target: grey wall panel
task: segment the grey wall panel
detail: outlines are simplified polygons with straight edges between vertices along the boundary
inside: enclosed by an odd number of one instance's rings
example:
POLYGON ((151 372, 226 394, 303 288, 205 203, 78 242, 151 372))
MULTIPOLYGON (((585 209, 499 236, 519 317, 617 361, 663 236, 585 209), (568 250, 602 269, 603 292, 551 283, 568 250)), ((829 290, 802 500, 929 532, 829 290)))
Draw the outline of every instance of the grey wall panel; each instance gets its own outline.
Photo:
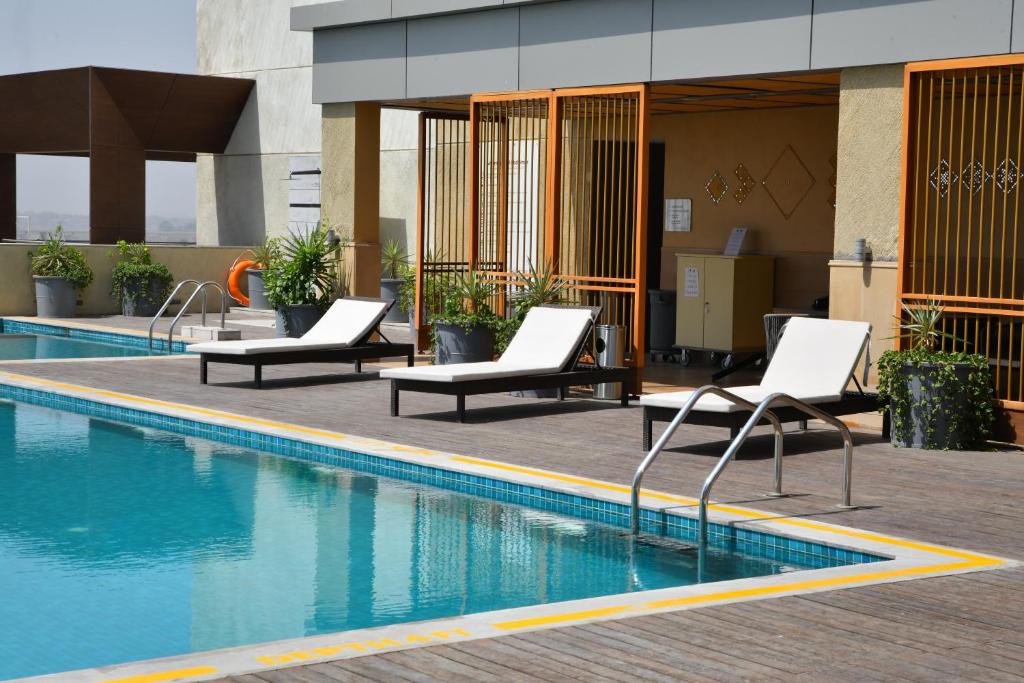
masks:
POLYGON ((406 23, 398 22, 371 24, 314 32, 313 103, 358 101, 382 99, 398 99, 406 97, 406 23))
POLYGON ((1013 0, 815 0, 811 68, 829 68, 1001 53, 1009 51, 1013 0))
POLYGON ((463 11, 501 7, 505 4, 501 0, 392 0, 392 18, 403 18, 463 11))
POLYGON ((811 0, 731 0, 727 2, 709 2, 705 0, 654 0, 652 74, 654 80, 664 80, 808 69, 811 43, 811 0))
POLYGON ((475 92, 513 90, 518 89, 518 10, 513 8, 412 20, 408 22, 408 58, 407 67, 408 97, 471 94, 475 92))
POLYGON ((328 2, 292 7, 291 14, 291 30, 311 30, 315 28, 387 20, 392 17, 392 0, 344 0, 333 2, 328 2))
POLYGON ((622 83, 648 81, 650 77, 652 0, 573 0, 520 7, 520 85, 522 89, 622 83))
POLYGON ((1024 52, 1024 0, 1013 0, 1012 36, 1011 49, 1012 52, 1024 52))

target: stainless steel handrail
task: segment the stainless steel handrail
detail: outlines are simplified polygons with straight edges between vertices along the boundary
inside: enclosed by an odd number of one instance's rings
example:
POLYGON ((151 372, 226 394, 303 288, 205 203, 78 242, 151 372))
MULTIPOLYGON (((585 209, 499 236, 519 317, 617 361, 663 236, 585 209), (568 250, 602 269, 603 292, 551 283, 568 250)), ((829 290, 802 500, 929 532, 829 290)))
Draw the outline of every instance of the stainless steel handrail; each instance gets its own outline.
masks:
MULTIPOLYGON (((758 405, 715 385, 706 385, 695 390, 660 437, 638 468, 634 476, 631 491, 631 525, 633 535, 640 534, 640 507, 639 500, 642 478, 671 437, 702 397, 706 395, 714 395, 753 411, 758 410, 758 405)), ((775 494, 781 495, 783 432, 781 423, 775 415, 769 412, 763 411, 758 417, 758 421, 763 417, 772 423, 775 436, 774 448, 775 494)))
POLYGON ((198 286, 182 306, 170 325, 168 333, 168 352, 172 347, 174 328, 197 295, 202 294, 202 301, 201 310, 202 314, 201 325, 205 327, 206 323, 207 302, 206 297, 206 288, 211 286, 217 289, 220 295, 221 303, 220 328, 225 328, 226 304, 226 295, 224 289, 217 283, 213 281, 205 281, 198 285, 198 286))
MULTIPOLYGON (((784 403, 834 426, 839 430, 844 442, 842 506, 846 508, 851 507, 852 458, 853 443, 849 428, 837 418, 811 405, 779 391, 770 395, 761 401, 704 483, 700 494, 698 537, 699 544, 702 548, 707 543, 707 519, 709 498, 712 487, 733 457, 748 437, 761 418, 770 415, 768 408, 774 403, 784 403)), ((777 477, 781 477, 781 470, 777 469, 777 477)))
POLYGON ((153 340, 153 334, 154 328, 157 322, 172 302, 177 293, 187 284, 193 284, 199 287, 199 281, 191 279, 185 279, 180 282, 173 290, 151 321, 148 330, 148 348, 152 350, 153 340))

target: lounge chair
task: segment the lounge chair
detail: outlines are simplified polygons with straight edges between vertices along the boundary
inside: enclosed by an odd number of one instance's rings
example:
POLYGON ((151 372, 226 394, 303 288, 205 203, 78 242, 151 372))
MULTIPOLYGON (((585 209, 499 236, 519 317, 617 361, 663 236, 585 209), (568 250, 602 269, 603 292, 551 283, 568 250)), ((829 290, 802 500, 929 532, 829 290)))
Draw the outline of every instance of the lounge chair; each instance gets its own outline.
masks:
POLYGON ((253 366, 255 386, 262 389, 262 367, 270 365, 341 362, 354 364, 356 372, 360 372, 362 360, 406 356, 408 366, 413 366, 415 350, 412 344, 392 343, 378 330, 379 325, 395 301, 391 300, 357 297, 345 297, 334 302, 318 323, 300 338, 282 338, 207 342, 189 345, 186 351, 200 354, 200 383, 207 384, 209 363, 221 363, 253 366), (383 338, 384 342, 370 342, 370 337, 376 332, 383 338))
MULTIPOLYGON (((782 392, 835 416, 874 411, 878 409, 878 396, 863 392, 853 375, 856 365, 868 346, 871 328, 868 323, 860 322, 797 317, 788 322, 760 385, 726 387, 727 391, 756 405, 772 393, 782 392), (856 392, 846 391, 851 378, 858 387, 856 392)), ((749 417, 750 410, 713 395, 705 395, 698 400, 686 421, 698 425, 728 427, 733 439, 749 417)), ((643 450, 651 450, 654 421, 670 422, 691 396, 692 390, 645 395, 639 400, 644 409, 643 450)), ((808 414, 788 406, 776 406, 771 409, 781 422, 802 422, 808 419, 808 414)))
POLYGON ((634 368, 584 366, 579 364, 579 359, 590 338, 600 308, 549 305, 531 309, 505 352, 498 361, 386 369, 381 372, 381 377, 391 380, 390 416, 399 415, 399 394, 402 390, 456 396, 458 422, 465 422, 465 396, 470 395, 516 391, 557 388, 561 400, 569 386, 602 383, 623 383, 621 405, 628 405, 628 396, 634 384, 634 368))

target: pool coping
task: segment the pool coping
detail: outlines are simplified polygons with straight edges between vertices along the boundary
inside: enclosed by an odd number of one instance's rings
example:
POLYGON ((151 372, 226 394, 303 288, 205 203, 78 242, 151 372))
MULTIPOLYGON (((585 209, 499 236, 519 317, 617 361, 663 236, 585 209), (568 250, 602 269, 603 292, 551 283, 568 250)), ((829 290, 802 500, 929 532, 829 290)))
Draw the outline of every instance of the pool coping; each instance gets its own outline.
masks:
MULTIPOLYGON (((892 558, 863 564, 807 570, 769 576, 598 597, 256 644, 34 677, 22 680, 60 680, 90 682, 148 683, 175 680, 202 680, 437 644, 699 607, 914 579, 1019 566, 1018 561, 796 517, 785 517, 740 506, 711 504, 710 517, 713 524, 892 558)), ((41 379, 0 371, 0 387, 75 401, 76 410, 90 414, 89 404, 124 409, 277 439, 286 439, 408 464, 605 502, 620 507, 629 503, 629 487, 578 476, 400 444, 116 392, 41 379)), ((696 499, 644 489, 641 499, 647 518, 659 515, 693 521, 696 499)))

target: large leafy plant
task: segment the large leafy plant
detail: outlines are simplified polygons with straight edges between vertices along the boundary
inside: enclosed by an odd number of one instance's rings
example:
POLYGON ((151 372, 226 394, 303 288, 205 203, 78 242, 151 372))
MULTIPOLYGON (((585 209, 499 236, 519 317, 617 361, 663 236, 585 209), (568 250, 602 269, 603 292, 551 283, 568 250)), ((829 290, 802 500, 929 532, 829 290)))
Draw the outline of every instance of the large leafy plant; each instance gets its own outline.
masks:
POLYGON ((440 284, 441 312, 431 319, 432 325, 443 324, 460 327, 468 333, 475 328, 482 327, 489 329, 494 335, 496 351, 500 354, 506 348, 511 338, 510 322, 495 313, 492 309, 489 302, 496 292, 495 285, 488 282, 476 272, 468 272, 440 284))
POLYGON ((112 295, 117 303, 122 303, 127 299, 142 300, 153 304, 163 302, 169 294, 173 283, 173 275, 164 264, 153 262, 148 246, 143 243, 131 243, 121 240, 116 245, 119 258, 112 271, 112 295), (149 284, 156 282, 156 286, 149 284))
POLYGON ((531 264, 529 270, 516 273, 515 279, 520 283, 519 287, 512 296, 513 304, 513 319, 516 329, 522 322, 529 310, 537 306, 549 304, 562 304, 567 302, 565 281, 555 274, 550 264, 546 264, 539 270, 531 264))
POLYGON ((341 243, 333 239, 324 222, 314 229, 301 233, 296 233, 284 239, 280 246, 280 257, 273 261, 264 276, 265 293, 272 308, 279 309, 289 305, 314 305, 324 311, 329 306, 339 288, 338 277, 338 265, 341 243))
POLYGON ((33 275, 44 277, 60 277, 66 279, 77 289, 82 290, 91 283, 94 277, 93 271, 87 264, 84 253, 80 250, 66 243, 64 239, 62 226, 58 225, 53 233, 49 234, 47 238, 35 252, 30 252, 31 270, 33 275))
POLYGON ((263 243, 249 249, 252 259, 256 264, 256 269, 266 271, 270 269, 281 256, 281 245, 280 238, 276 237, 265 238, 263 243))
POLYGON ((903 305, 903 315, 898 317, 898 338, 905 341, 906 349, 885 351, 878 362, 879 382, 879 396, 883 403, 883 411, 889 411, 893 433, 900 436, 910 432, 915 413, 923 418, 927 448, 969 448, 979 446, 990 436, 994 415, 990 368, 986 357, 979 354, 944 350, 945 341, 954 346, 961 341, 944 329, 942 324, 943 306, 930 301, 921 306, 903 305), (907 372, 912 367, 928 371, 932 391, 940 400, 913 399, 907 372), (934 437, 939 419, 945 419, 948 434, 959 434, 961 438, 959 443, 937 443, 934 437), (948 397, 963 396, 966 410, 947 410, 948 397), (956 370, 966 366, 966 381, 956 370))
POLYGON ((387 279, 402 279, 404 270, 408 268, 409 262, 408 255, 401 243, 396 240, 389 240, 383 245, 381 253, 382 276, 387 279))

